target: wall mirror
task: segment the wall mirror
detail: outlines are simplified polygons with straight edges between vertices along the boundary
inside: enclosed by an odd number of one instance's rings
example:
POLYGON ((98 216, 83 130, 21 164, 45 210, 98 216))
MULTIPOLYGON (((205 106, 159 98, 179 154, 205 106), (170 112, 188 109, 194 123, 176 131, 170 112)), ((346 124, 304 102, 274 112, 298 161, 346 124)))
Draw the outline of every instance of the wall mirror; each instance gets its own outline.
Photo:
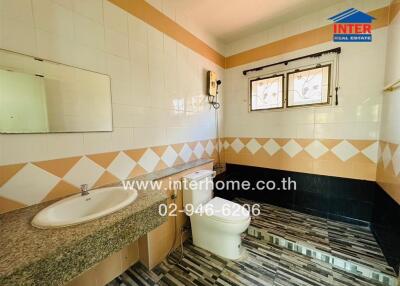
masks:
POLYGON ((24 55, 0 49, 0 133, 46 133, 69 132, 89 132, 112 131, 112 115, 110 77, 106 75, 24 55))

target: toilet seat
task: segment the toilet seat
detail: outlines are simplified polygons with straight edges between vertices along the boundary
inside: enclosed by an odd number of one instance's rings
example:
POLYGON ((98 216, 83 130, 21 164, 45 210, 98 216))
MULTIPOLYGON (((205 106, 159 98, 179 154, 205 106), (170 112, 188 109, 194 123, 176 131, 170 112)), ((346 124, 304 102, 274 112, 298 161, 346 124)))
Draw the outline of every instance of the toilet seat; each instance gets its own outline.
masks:
POLYGON ((240 205, 231 201, 227 200, 217 197, 215 197, 204 205, 204 209, 212 209, 212 215, 207 215, 205 210, 202 214, 208 218, 219 221, 232 224, 242 223, 250 220, 250 212, 240 205), (223 212, 225 207, 225 213, 223 212))

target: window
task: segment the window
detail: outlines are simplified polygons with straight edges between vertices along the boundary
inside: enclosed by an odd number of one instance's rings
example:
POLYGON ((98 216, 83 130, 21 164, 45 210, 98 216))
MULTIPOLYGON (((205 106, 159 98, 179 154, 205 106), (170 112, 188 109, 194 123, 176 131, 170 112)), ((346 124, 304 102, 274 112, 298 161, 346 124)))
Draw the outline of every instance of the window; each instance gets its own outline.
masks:
POLYGON ((251 101, 250 110, 263 110, 270 109, 283 108, 283 95, 284 75, 275 75, 270 77, 258 78, 250 81, 250 89, 251 101))
POLYGON ((330 83, 331 71, 331 65, 326 65, 305 69, 287 73, 287 107, 301 106, 319 104, 328 104, 329 102, 330 83))

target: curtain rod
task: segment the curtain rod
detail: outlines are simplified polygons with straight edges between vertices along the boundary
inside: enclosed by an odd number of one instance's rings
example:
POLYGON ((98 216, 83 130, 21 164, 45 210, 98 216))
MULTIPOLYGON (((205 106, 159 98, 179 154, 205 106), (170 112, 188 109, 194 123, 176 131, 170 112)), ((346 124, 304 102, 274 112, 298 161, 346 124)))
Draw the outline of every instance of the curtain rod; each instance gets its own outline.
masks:
POLYGON ((265 68, 271 67, 272 66, 284 64, 286 65, 290 62, 299 60, 307 58, 319 57, 325 54, 334 53, 340 54, 341 52, 341 47, 337 47, 339 48, 336 48, 319 52, 303 56, 287 60, 275 63, 262 66, 250 69, 245 70, 243 71, 243 75, 245 75, 249 72, 259 71, 265 68))

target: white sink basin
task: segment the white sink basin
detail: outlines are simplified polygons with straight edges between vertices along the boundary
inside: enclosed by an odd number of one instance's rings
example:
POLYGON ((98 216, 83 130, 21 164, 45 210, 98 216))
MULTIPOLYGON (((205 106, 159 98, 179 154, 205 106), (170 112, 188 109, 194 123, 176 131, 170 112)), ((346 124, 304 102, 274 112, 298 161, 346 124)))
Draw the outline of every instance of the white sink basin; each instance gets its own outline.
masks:
POLYGON ((64 227, 72 225, 78 224, 99 218, 117 211, 131 204, 137 197, 137 190, 126 190, 122 187, 110 187, 89 191, 88 195, 83 196, 79 194, 66 198, 55 203, 42 210, 33 218, 32 223, 34 227, 45 229, 50 228, 64 227))

